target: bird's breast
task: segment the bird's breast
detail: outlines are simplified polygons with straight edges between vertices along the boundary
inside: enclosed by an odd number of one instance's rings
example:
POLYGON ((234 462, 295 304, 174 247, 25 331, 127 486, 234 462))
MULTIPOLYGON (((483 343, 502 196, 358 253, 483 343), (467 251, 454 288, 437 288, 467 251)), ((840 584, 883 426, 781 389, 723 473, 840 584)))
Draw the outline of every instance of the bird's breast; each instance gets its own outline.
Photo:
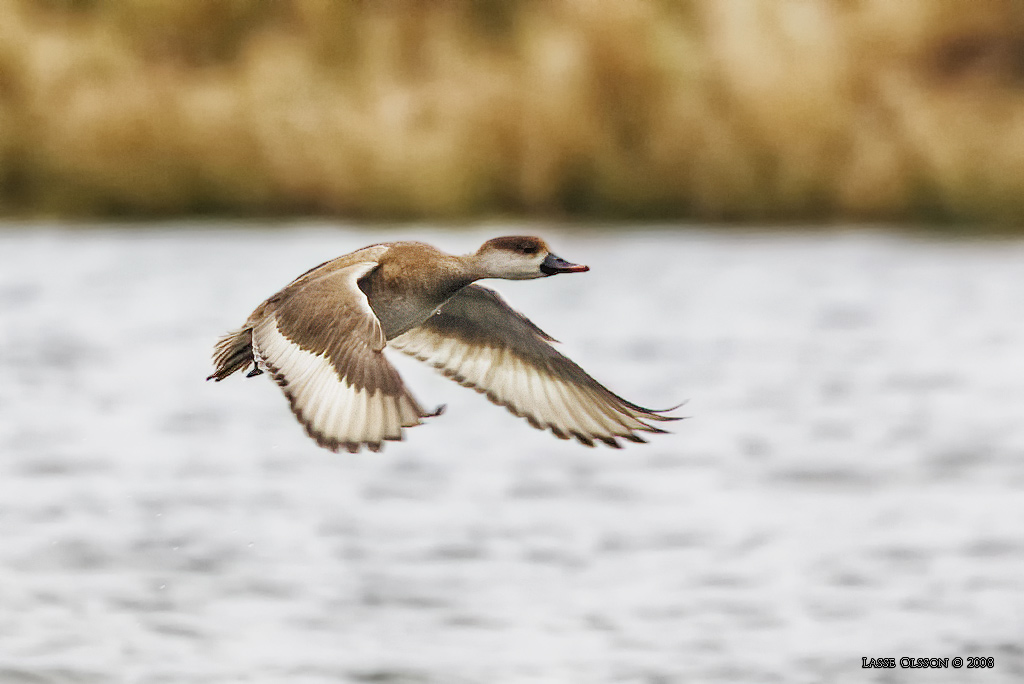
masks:
POLYGON ((392 339, 422 324, 463 287, 472 280, 463 274, 440 271, 417 271, 413 269, 397 269, 389 265, 384 265, 370 273, 358 283, 366 295, 371 307, 381 324, 387 339, 392 339))
POLYGON ((394 338, 421 324, 430 317, 441 303, 435 303, 426 299, 409 296, 396 295, 382 297, 371 301, 371 306, 381 323, 385 336, 389 340, 394 338))

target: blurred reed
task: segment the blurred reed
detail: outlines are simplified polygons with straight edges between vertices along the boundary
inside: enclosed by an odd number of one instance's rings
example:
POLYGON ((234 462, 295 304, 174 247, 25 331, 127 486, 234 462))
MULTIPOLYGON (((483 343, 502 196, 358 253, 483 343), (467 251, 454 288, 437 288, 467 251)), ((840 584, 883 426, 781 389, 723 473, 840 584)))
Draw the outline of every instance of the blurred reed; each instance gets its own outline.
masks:
POLYGON ((10 214, 115 215, 321 213, 369 218, 460 217, 500 213, 652 219, 678 217, 706 220, 912 220, 1016 224, 1024 206, 1024 4, 1014 0, 467 0, 0 0, 0 211, 10 214))

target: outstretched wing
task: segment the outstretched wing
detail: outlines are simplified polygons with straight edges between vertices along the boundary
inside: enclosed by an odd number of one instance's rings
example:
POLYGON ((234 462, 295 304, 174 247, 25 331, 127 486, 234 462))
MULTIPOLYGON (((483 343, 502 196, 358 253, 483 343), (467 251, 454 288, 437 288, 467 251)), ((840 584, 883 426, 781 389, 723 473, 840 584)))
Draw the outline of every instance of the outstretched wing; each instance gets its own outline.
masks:
POLYGON ((398 373, 381 352, 385 344, 384 332, 356 281, 377 266, 377 261, 362 261, 329 272, 320 277, 297 281, 267 302, 267 312, 252 329, 253 355, 260 368, 269 372, 288 398, 293 412, 308 433, 319 445, 335 451, 344 448, 353 453, 364 445, 378 452, 384 440, 402 440, 402 428, 420 424, 421 418, 437 414, 425 412, 407 390, 398 373))
POLYGON ((512 309, 493 291, 477 285, 464 288, 426 322, 388 342, 391 346, 432 365, 445 375, 465 386, 472 387, 539 429, 549 429, 560 438, 574 437, 589 447, 596 441, 618 448, 617 437, 636 442, 646 442, 637 432, 665 432, 648 422, 677 419, 626 401, 597 382, 579 366, 555 350, 550 343, 555 341, 526 318, 512 309))

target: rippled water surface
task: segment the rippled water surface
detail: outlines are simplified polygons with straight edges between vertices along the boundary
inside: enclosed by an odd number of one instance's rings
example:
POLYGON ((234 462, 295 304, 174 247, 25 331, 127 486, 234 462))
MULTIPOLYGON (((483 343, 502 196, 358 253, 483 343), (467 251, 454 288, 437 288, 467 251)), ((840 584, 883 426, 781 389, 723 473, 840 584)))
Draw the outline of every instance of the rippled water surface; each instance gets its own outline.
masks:
POLYGON ((332 455, 307 440, 267 376, 206 384, 212 342, 287 281, 320 261, 382 239, 416 236, 455 252, 472 251, 484 238, 538 228, 497 226, 465 232, 404 229, 370 231, 301 226, 275 231, 216 225, 159 229, 102 231, 10 226, 0 232, 0 677, 3 684, 149 682, 635 683, 702 682, 1009 682, 1024 679, 1024 243, 938 242, 868 233, 547 232, 558 255, 591 265, 591 273, 495 286, 595 376, 634 402, 661 407, 689 399, 672 433, 619 451, 560 442, 408 359, 395 360, 423 404, 447 403, 449 411, 378 454, 332 455), (861 657, 994 656, 994 671, 861 670, 861 657))

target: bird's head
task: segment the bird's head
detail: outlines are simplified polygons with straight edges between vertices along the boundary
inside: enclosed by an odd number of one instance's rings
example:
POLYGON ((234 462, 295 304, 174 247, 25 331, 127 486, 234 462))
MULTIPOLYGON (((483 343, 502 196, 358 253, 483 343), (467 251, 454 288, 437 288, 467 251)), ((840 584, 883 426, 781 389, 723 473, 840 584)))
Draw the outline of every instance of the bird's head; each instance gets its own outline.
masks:
POLYGON ((479 268, 489 277, 516 280, 545 277, 561 273, 587 272, 590 267, 571 263, 553 254, 541 238, 530 236, 506 236, 492 239, 482 245, 475 255, 479 268))

